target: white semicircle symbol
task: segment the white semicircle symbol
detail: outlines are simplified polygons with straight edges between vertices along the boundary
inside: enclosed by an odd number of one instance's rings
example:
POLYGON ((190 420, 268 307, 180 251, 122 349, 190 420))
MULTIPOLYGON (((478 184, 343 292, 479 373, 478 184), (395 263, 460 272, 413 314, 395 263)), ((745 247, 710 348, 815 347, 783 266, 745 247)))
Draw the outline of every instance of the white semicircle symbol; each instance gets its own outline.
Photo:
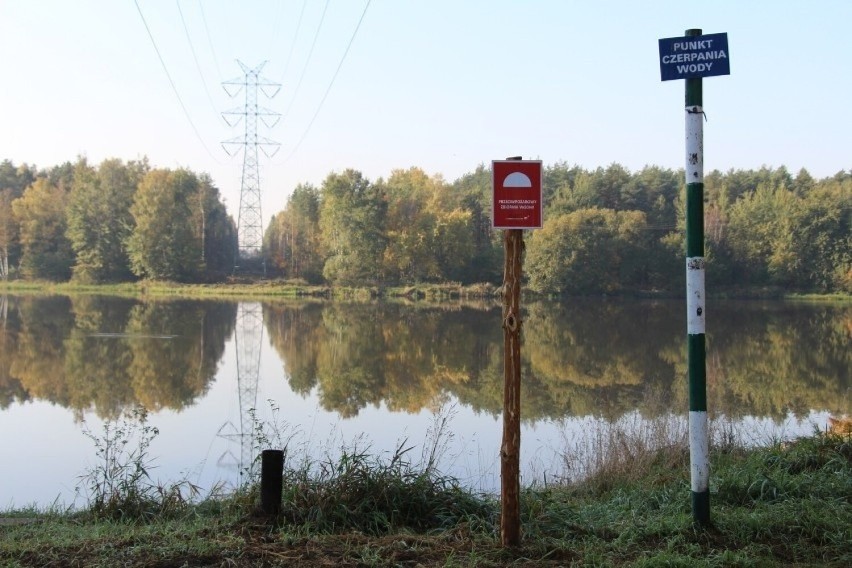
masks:
POLYGON ((513 172, 504 178, 503 187, 506 188, 532 188, 532 183, 529 177, 520 172, 513 172))

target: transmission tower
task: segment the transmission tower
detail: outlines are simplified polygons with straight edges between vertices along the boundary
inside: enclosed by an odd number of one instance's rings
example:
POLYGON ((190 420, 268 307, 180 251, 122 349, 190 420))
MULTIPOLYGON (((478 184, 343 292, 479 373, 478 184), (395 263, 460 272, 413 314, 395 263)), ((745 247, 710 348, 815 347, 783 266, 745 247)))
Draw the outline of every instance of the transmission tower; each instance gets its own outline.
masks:
POLYGON ((222 113, 225 120, 231 127, 236 127, 242 120, 245 124, 243 137, 238 136, 223 142, 223 147, 232 156, 243 150, 243 161, 240 200, 238 218, 238 248, 235 267, 235 271, 241 260, 260 259, 263 239, 263 223, 261 205, 261 195, 258 153, 259 148, 267 157, 272 157, 280 147, 280 143, 258 135, 258 120, 268 128, 273 128, 280 118, 280 113, 258 106, 258 92, 271 99, 279 92, 281 85, 268 80, 260 75, 266 61, 251 69, 238 60, 237 62, 245 75, 222 83, 223 87, 232 98, 237 97, 241 91, 245 92, 244 105, 222 113))
POLYGON ((228 467, 235 467, 241 472, 251 474, 255 456, 252 455, 253 442, 252 433, 254 422, 251 414, 256 408, 256 403, 260 369, 261 349, 263 334, 263 322, 262 307, 260 303, 239 303, 238 308, 235 335, 237 374, 237 383, 240 413, 239 429, 233 422, 226 422, 219 430, 219 436, 239 443, 240 449, 239 460, 228 450, 219 460, 219 464, 228 467))

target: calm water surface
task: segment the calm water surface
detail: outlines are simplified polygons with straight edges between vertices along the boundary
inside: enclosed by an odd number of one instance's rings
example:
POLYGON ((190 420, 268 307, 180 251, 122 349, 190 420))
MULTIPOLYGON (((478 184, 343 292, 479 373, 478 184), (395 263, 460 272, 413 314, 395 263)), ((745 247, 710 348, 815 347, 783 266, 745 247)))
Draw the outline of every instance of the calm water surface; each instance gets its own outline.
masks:
MULTIPOLYGON (((150 423, 161 431, 151 446, 154 479, 173 481, 185 478, 207 489, 219 482, 235 485, 254 452, 248 432, 252 423, 266 423, 268 434, 288 441, 291 455, 322 459, 354 445, 382 456, 407 440, 415 463, 429 447, 442 421, 440 468, 475 489, 491 491, 499 486, 499 448, 502 429, 502 335, 499 303, 420 305, 416 304, 328 302, 250 303, 123 299, 110 297, 5 297, 0 305, 0 507, 83 503, 80 476, 97 464, 93 443, 83 432, 101 435, 103 424, 140 404, 150 410, 150 423)), ((569 475, 563 455, 581 453, 611 423, 634 430, 661 421, 681 425, 687 409, 685 317, 682 301, 581 300, 527 304, 524 325, 522 408, 522 462, 525 483, 569 475)), ((715 302, 708 315, 708 407, 712 415, 724 419, 747 443, 794 436, 824 426, 829 413, 849 413, 852 360, 852 307, 761 302, 715 302)))

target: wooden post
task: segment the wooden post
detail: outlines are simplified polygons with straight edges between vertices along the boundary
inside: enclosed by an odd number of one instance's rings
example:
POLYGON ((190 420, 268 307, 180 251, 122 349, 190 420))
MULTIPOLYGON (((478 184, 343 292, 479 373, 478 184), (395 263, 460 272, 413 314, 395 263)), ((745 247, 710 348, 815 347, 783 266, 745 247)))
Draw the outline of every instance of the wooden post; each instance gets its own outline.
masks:
POLYGON ((261 510, 264 514, 271 515, 276 515, 280 513, 283 489, 283 476, 284 454, 283 450, 263 450, 261 456, 261 484, 260 488, 261 506, 261 510))
POLYGON ((520 545, 520 429, 521 341, 520 292, 522 273, 522 257, 524 248, 523 233, 521 229, 504 230, 505 259, 503 292, 504 370, 504 395, 503 436, 501 450, 501 539, 503 547, 513 547, 520 545))

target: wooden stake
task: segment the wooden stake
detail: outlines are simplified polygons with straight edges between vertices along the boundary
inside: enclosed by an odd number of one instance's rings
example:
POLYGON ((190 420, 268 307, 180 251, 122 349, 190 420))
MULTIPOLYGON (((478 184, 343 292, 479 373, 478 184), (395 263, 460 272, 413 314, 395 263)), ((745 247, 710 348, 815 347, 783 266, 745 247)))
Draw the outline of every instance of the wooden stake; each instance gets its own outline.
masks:
POLYGON ((501 539, 503 547, 514 547, 520 545, 520 430, 521 340, 520 293, 522 273, 522 257, 524 248, 523 233, 521 229, 511 229, 504 231, 505 260, 503 294, 504 366, 504 396, 503 437, 501 449, 501 539))

